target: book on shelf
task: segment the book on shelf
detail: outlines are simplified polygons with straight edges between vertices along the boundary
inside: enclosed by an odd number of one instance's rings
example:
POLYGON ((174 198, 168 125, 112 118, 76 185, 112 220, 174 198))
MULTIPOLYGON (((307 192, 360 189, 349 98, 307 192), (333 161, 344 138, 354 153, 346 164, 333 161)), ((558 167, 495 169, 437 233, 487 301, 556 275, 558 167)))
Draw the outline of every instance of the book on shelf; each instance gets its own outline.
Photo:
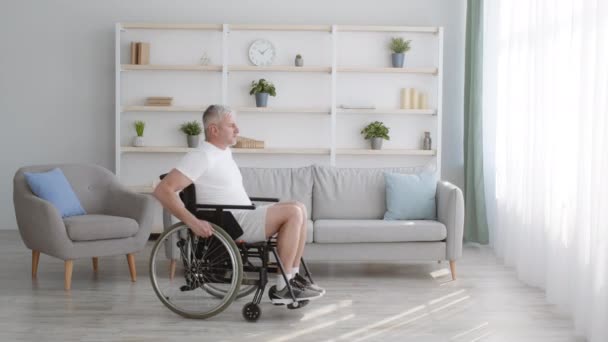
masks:
POLYGON ((152 96, 154 97, 147 97, 145 103, 149 106, 170 106, 172 105, 173 97, 172 97, 152 96))
POLYGON ((137 42, 131 42, 130 45, 130 64, 137 64, 138 59, 137 52, 138 51, 137 46, 137 42))
POLYGON ((142 42, 131 42, 130 47, 130 64, 137 65, 146 65, 150 63, 150 43, 142 42))
POLYGON ((246 148, 263 149, 264 147, 264 141, 261 141, 249 138, 239 136, 238 138, 237 136, 237 143, 232 147, 235 148, 246 148))
POLYGON ((146 106, 166 106, 168 107, 172 105, 171 103, 148 103, 147 101, 146 106))
POLYGON ((376 109, 375 105, 353 105, 343 104, 339 106, 342 109, 376 109))
POLYGON ((146 65, 150 63, 150 44, 145 42, 138 42, 137 45, 137 64, 144 65, 146 65))
POLYGON ((151 96, 146 98, 149 100, 172 100, 173 98, 174 97, 164 96, 151 96))
POLYGON ((148 99, 145 101, 152 103, 171 103, 172 101, 171 99, 167 100, 158 100, 152 99, 148 99))

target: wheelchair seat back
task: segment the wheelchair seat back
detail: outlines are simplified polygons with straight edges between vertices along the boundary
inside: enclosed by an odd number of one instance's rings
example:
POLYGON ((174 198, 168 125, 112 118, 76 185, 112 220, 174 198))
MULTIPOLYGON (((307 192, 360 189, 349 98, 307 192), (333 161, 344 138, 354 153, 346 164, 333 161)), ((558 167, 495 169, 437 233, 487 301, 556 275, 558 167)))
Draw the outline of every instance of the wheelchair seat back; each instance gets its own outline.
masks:
MULTIPOLYGON (((196 194, 196 189, 194 183, 192 183, 181 191, 179 192, 179 196, 188 211, 189 211, 198 218, 212 223, 222 228, 235 240, 243 234, 243 231, 238 222, 234 217, 231 212, 222 210, 207 210, 197 209, 196 194)), ((161 181, 168 174, 163 174, 160 177, 161 181)))

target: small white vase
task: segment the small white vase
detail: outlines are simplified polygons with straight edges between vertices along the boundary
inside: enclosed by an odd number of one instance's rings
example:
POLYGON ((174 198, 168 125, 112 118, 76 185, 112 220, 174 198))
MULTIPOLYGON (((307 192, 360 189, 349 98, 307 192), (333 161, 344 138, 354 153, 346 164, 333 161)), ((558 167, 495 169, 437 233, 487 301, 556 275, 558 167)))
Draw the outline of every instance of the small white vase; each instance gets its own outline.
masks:
POLYGON ((144 145, 144 137, 142 136, 135 136, 133 140, 133 146, 138 147, 143 147, 144 145))

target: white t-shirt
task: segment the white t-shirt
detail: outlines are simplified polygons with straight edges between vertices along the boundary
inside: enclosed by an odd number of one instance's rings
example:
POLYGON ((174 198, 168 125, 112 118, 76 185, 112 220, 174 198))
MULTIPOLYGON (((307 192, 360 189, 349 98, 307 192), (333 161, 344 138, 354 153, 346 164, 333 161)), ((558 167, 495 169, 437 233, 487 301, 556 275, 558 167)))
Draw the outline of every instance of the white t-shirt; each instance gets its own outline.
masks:
POLYGON ((178 164, 176 168, 193 182, 195 186, 197 203, 201 204, 252 205, 244 188, 240 171, 232 157, 232 153, 229 147, 223 150, 208 142, 205 141, 200 144, 198 150, 189 152, 185 155, 178 164))

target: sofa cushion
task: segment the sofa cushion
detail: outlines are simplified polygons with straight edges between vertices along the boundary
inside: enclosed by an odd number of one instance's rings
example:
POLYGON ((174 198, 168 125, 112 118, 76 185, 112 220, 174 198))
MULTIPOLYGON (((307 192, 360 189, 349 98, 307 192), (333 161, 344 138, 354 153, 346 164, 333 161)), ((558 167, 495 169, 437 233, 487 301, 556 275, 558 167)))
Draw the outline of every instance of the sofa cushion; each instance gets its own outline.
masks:
POLYGON ((311 243, 314 241, 313 234, 314 230, 313 228, 314 224, 312 220, 308 219, 310 220, 307 220, 307 232, 306 243, 311 243))
POLYGON ((405 174, 389 173, 384 173, 386 185, 386 200, 387 210, 384 216, 384 220, 433 220, 437 218, 435 197, 437 184, 436 174, 424 172, 416 174, 405 174))
POLYGON ((445 225, 439 222, 430 220, 400 221, 370 220, 316 220, 314 224, 314 241, 317 243, 348 243, 371 242, 413 242, 436 241, 444 240, 447 236, 447 231, 445 225))
POLYGON ((281 202, 292 201, 298 201, 304 204, 307 209, 307 218, 311 219, 312 211, 312 193, 313 189, 312 170, 312 166, 297 168, 260 168, 240 167, 243 180, 243 184, 247 193, 251 197, 268 197, 279 198, 281 202))
POLYGON ((68 217, 78 215, 85 215, 86 213, 81 204, 72 187, 60 168, 55 168, 47 172, 34 173, 30 172, 24 172, 26 180, 32 192, 37 196, 51 203, 59 212, 62 217, 68 217))
POLYGON ((315 221, 319 219, 382 219, 386 211, 386 194, 384 172, 401 173, 418 173, 423 171, 425 167, 381 168, 339 168, 315 165, 314 169, 313 206, 313 217, 315 221))
POLYGON ((105 215, 83 215, 65 218, 64 221, 69 238, 74 241, 86 241, 125 238, 135 235, 139 228, 138 223, 131 218, 105 215))

